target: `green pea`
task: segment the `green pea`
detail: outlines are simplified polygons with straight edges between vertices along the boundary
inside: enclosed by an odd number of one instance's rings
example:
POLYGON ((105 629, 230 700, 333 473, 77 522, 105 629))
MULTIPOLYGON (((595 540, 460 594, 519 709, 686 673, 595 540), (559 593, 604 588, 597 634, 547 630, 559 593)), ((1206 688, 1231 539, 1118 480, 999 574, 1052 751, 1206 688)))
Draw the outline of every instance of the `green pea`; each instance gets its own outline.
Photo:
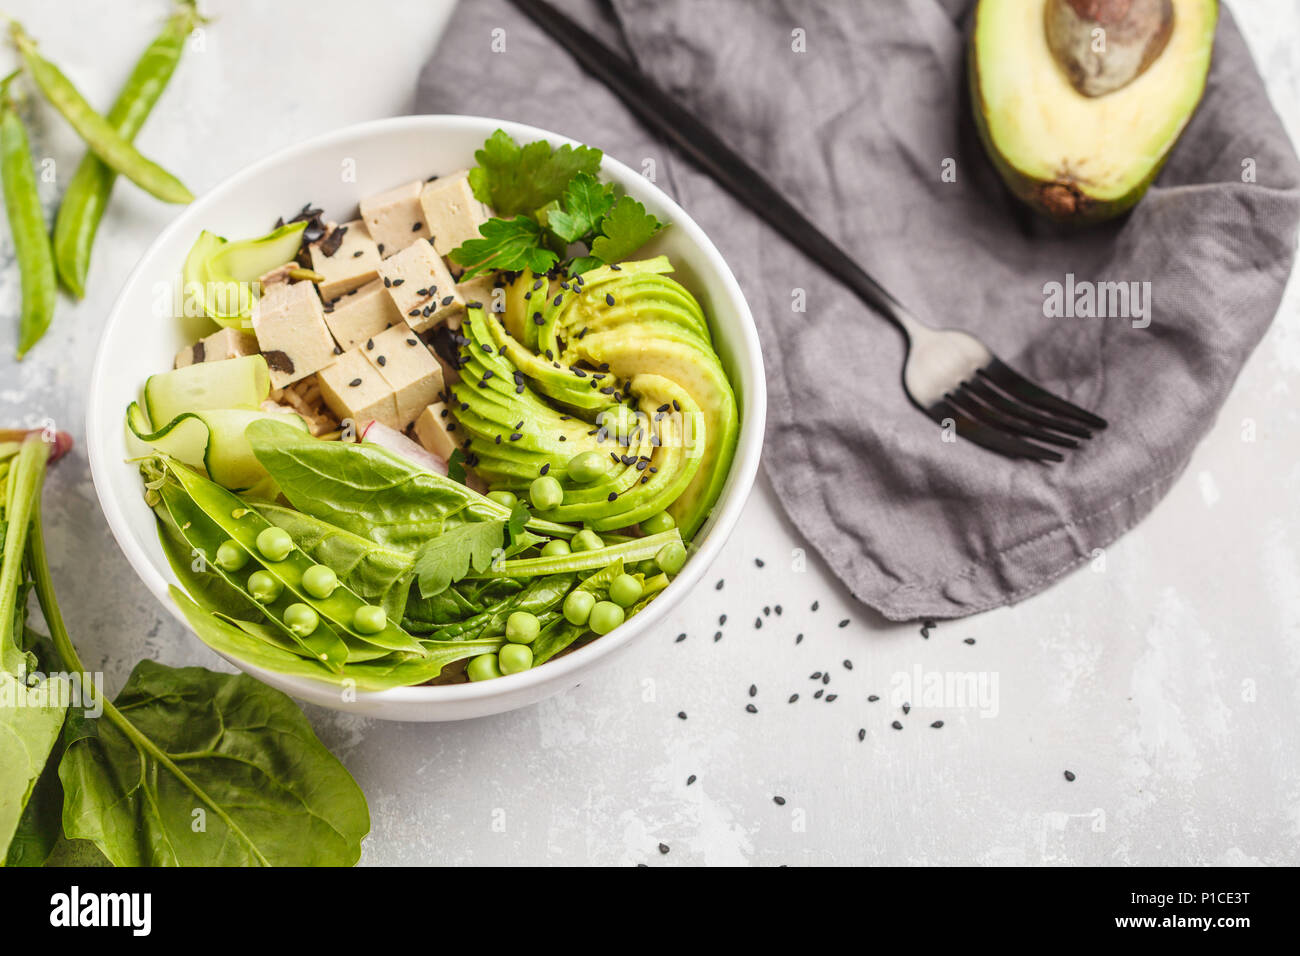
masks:
POLYGON ((570 543, 572 552, 581 552, 599 549, 604 547, 604 543, 600 537, 593 531, 589 529, 584 529, 576 534, 572 539, 570 543))
POLYGON ((236 572, 242 569, 248 562, 250 555, 243 547, 233 540, 227 540, 218 547, 215 560, 219 567, 229 572, 236 572))
POLYGON ((293 549, 293 541, 288 532, 281 528, 272 526, 264 529, 257 535, 256 544, 258 551, 268 560, 274 562, 284 561, 293 549))
POLYGON ((500 671, 504 674, 513 674, 530 669, 533 662, 533 651, 524 644, 509 644, 499 649, 498 658, 500 671))
POLYGON ((564 496, 563 488, 557 479, 549 475, 545 475, 534 479, 530 486, 530 500, 534 509, 541 511, 548 511, 560 506, 563 502, 564 496))
POLYGON ((486 496, 491 500, 509 509, 513 509, 518 501, 517 496, 508 491, 492 491, 486 496))
POLYGON ((662 571, 671 575, 679 572, 686 561, 687 553, 684 545, 676 540, 663 546, 655 555, 655 562, 662 571))
POLYGON ((591 611, 588 624, 592 631, 599 635, 605 635, 623 623, 625 619, 624 609, 618 605, 609 601, 600 601, 595 604, 591 611))
POLYGON ((568 622, 574 625, 581 625, 586 624, 596 602, 594 595, 589 591, 575 590, 568 594, 563 605, 563 615, 568 622))
POLYGON ((467 666, 467 675, 470 681, 480 681, 492 679, 502 676, 497 654, 491 653, 481 655, 472 659, 467 666))
POLYGON ((572 550, 569 542, 563 539, 553 539, 542 547, 541 554, 548 557, 559 556, 570 554, 572 550))
POLYGON ((302 576, 302 587, 312 596, 321 600, 327 599, 338 586, 338 579, 336 573, 330 568, 324 565, 316 564, 305 570, 302 576))
POLYGON ((580 484, 588 484, 595 481, 606 473, 608 459, 596 451, 588 451, 579 454, 570 459, 566 466, 566 474, 573 481, 580 484))
POLYGON ((384 608, 372 605, 362 605, 354 611, 352 621, 353 630, 361 634, 378 634, 387 627, 387 617, 384 608))
POLYGON ((248 593, 257 601, 262 604, 272 604, 279 598, 284 588, 283 582, 265 570, 259 570, 250 575, 247 584, 248 593))
POLYGON ((319 623, 319 616, 315 610, 307 604, 295 603, 285 609, 283 620, 284 624, 299 637, 307 637, 315 631, 319 623))
POLYGON ((609 597, 612 602, 624 608, 631 606, 640 598, 644 590, 641 582, 631 575, 625 573, 617 576, 611 583, 609 587, 609 597))
POLYGON ((509 642, 523 644, 529 644, 537 638, 540 630, 540 622, 534 614, 526 611, 515 611, 509 615, 506 625, 506 637, 509 642))
POLYGON ((644 535, 653 535, 668 531, 676 527, 674 518, 666 512, 660 512, 640 522, 640 529, 644 535))

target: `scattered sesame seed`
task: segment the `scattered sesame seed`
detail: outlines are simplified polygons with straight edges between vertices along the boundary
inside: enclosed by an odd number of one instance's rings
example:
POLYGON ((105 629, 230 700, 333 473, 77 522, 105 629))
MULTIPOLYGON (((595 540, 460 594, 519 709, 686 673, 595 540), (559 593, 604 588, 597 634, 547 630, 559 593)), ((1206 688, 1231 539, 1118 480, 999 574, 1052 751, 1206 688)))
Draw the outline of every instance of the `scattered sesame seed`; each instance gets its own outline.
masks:
POLYGON ((901 705, 901 709, 904 715, 910 714, 910 704, 905 702, 901 705))
MULTIPOLYGON (((760 558, 755 558, 755 565, 760 568, 762 568, 765 566, 765 562, 760 558)), ((674 406, 676 407, 677 402, 674 402, 674 406)))
POLYGON ((749 713, 753 714, 757 713, 757 709, 755 705, 751 703, 752 704, 747 704, 745 710, 749 713))
POLYGON ((757 693, 757 688, 755 684, 751 684, 748 691, 749 695, 751 698, 755 697, 757 693))
POLYGON ((697 775, 692 774, 687 778, 686 785, 688 786, 692 785, 697 779, 697 775))
POLYGON ((682 720, 687 720, 687 715, 685 711, 678 711, 677 717, 682 720))
POLYGON ((819 601, 815 600, 812 604, 810 609, 813 613, 819 610, 819 601))
POLYGON ((866 733, 865 728, 860 728, 857 735, 859 742, 865 741, 866 733))
POLYGON ((349 383, 351 387, 359 387, 362 383, 362 378, 355 378, 349 383))
POLYGON ((714 633, 713 639, 715 643, 719 641, 722 637, 722 631, 718 631, 714 633))
POLYGON ((612 294, 607 294, 605 298, 606 304, 611 307, 615 305, 615 300, 612 294))
POLYGON ((777 795, 773 797, 774 803, 779 806, 783 806, 787 803, 784 797, 777 795))
POLYGON ((679 643, 685 640, 687 636, 685 632, 678 634, 675 640, 675 643, 679 643))
POLYGON ((838 694, 828 694, 825 699, 828 703, 833 701, 837 698, 838 694))
POLYGON ((968 645, 974 645, 976 642, 973 637, 969 637, 964 639, 964 643, 968 645))
POLYGON ((891 727, 896 730, 903 730, 903 725, 898 721, 896 720, 891 723, 891 727))
POLYGON ((938 729, 942 728, 944 725, 944 721, 940 720, 935 720, 937 721, 932 722, 930 726, 931 728, 938 729))
POLYGON ((852 670, 853 668, 852 661, 848 659, 844 659, 843 664, 844 668, 848 670, 852 670))
POLYGON ((1075 781, 1076 775, 1072 771, 1066 770, 1064 774, 1065 779, 1069 782, 1075 781))
POLYGON ((666 844, 661 842, 658 845, 659 852, 664 855, 668 854, 670 851, 670 847, 666 844))
POLYGON ((880 698, 876 695, 868 695, 867 702, 878 702, 880 698))
POLYGON ((789 698, 787 702, 791 704, 795 702, 799 699, 799 694, 794 692, 789 698))
POLYGON ((804 634, 801 632, 796 635, 795 639, 795 643, 798 644, 802 643, 804 634))

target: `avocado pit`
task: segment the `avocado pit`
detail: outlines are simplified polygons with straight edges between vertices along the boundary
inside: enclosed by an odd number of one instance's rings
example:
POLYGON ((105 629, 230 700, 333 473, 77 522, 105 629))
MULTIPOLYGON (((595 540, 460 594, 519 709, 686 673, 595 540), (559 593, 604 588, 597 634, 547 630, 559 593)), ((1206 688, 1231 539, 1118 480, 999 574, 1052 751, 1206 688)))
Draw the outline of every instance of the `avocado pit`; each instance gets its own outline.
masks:
POLYGON ((1165 49, 1173 32, 1175 15, 1172 0, 1048 0, 1044 9, 1044 25, 1050 50, 1074 88, 1085 97, 1100 97, 1125 87, 1143 74, 1165 49))

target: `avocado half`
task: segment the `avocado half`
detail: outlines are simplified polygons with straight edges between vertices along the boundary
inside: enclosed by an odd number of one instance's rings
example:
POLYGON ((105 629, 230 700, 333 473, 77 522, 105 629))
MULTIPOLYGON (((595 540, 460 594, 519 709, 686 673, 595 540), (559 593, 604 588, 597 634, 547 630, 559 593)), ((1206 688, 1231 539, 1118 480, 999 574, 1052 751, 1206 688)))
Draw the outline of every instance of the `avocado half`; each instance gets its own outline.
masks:
POLYGON ((976 125, 992 161, 1011 191, 1034 209, 1056 220, 1083 223, 1102 221, 1124 213, 1141 199, 1192 115, 1205 89, 1218 14, 1218 0, 979 0, 967 59, 976 125))

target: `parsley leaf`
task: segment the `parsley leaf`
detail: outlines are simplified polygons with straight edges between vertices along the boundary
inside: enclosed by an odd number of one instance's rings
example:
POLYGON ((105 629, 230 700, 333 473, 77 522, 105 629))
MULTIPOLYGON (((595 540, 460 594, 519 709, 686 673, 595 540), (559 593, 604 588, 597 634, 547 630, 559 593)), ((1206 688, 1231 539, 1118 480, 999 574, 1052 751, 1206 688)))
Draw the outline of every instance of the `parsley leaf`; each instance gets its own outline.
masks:
POLYGON ((621 196, 600 224, 601 235, 595 238, 591 244, 591 254, 607 263, 617 263, 634 253, 661 229, 663 225, 656 217, 646 211, 642 204, 628 196, 621 196))
POLYGON ((466 468, 465 470, 466 457, 462 449, 456 448, 452 450, 448 460, 448 478, 453 481, 463 485, 466 484, 466 468))
POLYGON ((567 244, 584 240, 596 232, 601 220, 615 204, 614 185, 600 183, 592 174, 583 172, 576 175, 566 186, 562 199, 562 209, 550 212, 547 218, 547 227, 567 244))
POLYGON ((486 571, 502 544, 507 524, 505 518, 479 522, 470 522, 447 529, 441 535, 426 542, 416 556, 414 567, 422 597, 430 597, 445 591, 452 582, 464 578, 472 569, 477 572, 486 571))
POLYGON ((511 220, 491 219, 479 226, 480 238, 470 239, 451 251, 449 257, 456 263, 467 268, 462 281, 486 269, 517 271, 527 268, 536 273, 545 273, 557 260, 559 255, 545 246, 541 227, 534 221, 524 216, 517 216, 511 220))
POLYGON ((469 182, 476 198, 492 207, 499 216, 508 218, 522 214, 530 214, 550 202, 560 198, 567 184, 579 173, 595 174, 599 169, 603 154, 599 149, 583 146, 575 148, 565 145, 553 151, 549 143, 543 140, 520 146, 502 130, 498 129, 474 155, 478 165, 470 171, 469 182))

